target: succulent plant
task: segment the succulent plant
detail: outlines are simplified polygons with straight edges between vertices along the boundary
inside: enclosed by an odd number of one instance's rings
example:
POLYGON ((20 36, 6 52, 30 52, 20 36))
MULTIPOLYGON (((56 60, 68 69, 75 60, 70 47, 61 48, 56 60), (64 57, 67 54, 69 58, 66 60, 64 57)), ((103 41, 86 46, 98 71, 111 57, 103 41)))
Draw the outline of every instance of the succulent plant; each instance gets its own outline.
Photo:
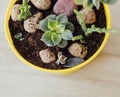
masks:
POLYGON ((30 16, 31 16, 31 14, 30 10, 31 6, 29 5, 28 4, 28 0, 23 0, 23 3, 20 8, 20 14, 18 16, 19 21, 20 20, 25 19, 30 16))
MULTIPOLYGON (((91 25, 91 27, 89 28, 87 28, 84 22, 83 16, 84 15, 76 10, 74 10, 75 15, 76 14, 79 19, 79 24, 80 24, 82 28, 85 33, 85 36, 88 37, 91 33, 95 32, 102 33, 106 33, 113 32, 113 33, 117 31, 113 29, 99 28, 101 27, 95 27, 95 25, 91 25)), ((72 39, 75 40, 80 40, 84 38, 80 36, 81 37, 78 36, 76 36, 72 39)))
POLYGON ((23 41, 25 38, 24 39, 22 33, 18 33, 14 36, 15 38, 16 39, 20 41, 23 41))
POLYGON ((117 0, 74 0, 77 5, 83 5, 84 8, 91 9, 94 5, 98 10, 100 6, 100 4, 101 2, 107 4, 111 5, 115 3, 117 0))
POLYGON ((57 65, 61 64, 65 64, 67 59, 67 57, 65 57, 65 54, 64 56, 62 52, 58 52, 57 58, 58 56, 58 58, 56 62, 57 65))
POLYGON ((68 42, 68 40, 72 40, 73 36, 72 32, 74 31, 74 25, 72 23, 68 22, 68 19, 66 15, 64 14, 60 14, 62 15, 57 16, 53 14, 52 14, 48 16, 44 19, 39 22, 40 26, 40 28, 43 32, 44 30, 43 36, 42 34, 41 41, 42 41, 48 46, 50 47, 57 46, 61 48, 63 48, 67 46, 68 42))
POLYGON ((117 31, 113 29, 109 29, 96 27, 95 25, 91 25, 91 27, 89 28, 87 28, 87 30, 85 34, 87 36, 92 33, 94 32, 103 33, 108 33, 113 32, 111 33, 116 33, 117 31))

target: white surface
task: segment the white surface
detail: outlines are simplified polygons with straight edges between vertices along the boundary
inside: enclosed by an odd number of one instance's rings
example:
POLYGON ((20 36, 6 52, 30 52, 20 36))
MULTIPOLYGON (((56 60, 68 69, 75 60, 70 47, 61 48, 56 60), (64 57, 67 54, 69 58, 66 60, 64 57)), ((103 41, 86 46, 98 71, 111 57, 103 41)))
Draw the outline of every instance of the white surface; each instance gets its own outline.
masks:
POLYGON ((120 0, 118 0, 117 4, 111 7, 113 22, 113 28, 117 29, 119 33, 115 34, 112 34, 106 46, 100 55, 91 63, 84 68, 72 74, 68 75, 59 75, 44 73, 36 70, 24 64, 14 55, 9 46, 6 40, 5 36, 4 27, 3 28, 4 22, 4 17, 5 13, 9 0, 0 0, 0 28, 0 34, 1 32, 0 39, 0 97, 120 97, 120 22, 120 10, 119 6, 120 4, 120 0))

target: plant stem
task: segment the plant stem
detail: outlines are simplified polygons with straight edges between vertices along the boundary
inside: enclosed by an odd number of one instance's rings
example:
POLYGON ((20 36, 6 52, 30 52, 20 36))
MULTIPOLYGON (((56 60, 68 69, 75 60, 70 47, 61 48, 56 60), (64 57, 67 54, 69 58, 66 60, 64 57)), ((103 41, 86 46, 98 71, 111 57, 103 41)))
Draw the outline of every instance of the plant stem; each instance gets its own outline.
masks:
POLYGON ((23 0, 23 5, 27 5, 28 4, 28 0, 23 0))
POLYGON ((81 35, 79 35, 74 37, 73 36, 72 41, 80 40, 83 39, 83 36, 81 35))
POLYGON ((83 20, 84 15, 76 10, 74 10, 74 12, 78 18, 78 21, 84 31, 85 33, 87 29, 87 28, 84 22, 84 18, 83 20))

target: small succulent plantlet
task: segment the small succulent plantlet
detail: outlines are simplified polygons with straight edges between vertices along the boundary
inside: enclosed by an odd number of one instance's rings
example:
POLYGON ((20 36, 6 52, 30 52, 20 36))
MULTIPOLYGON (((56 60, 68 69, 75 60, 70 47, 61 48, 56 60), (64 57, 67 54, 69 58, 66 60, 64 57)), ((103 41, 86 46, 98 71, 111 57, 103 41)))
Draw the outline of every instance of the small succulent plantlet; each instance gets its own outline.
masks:
POLYGON ((56 62, 57 65, 61 64, 65 64, 67 59, 67 57, 66 57, 61 53, 63 52, 58 52, 58 58, 56 62))
POLYGON ((25 38, 24 39, 22 33, 18 33, 15 35, 15 39, 20 40, 18 41, 23 41, 25 38))
POLYGON ((100 4, 101 2, 106 4, 110 5, 114 4, 117 0, 74 0, 77 5, 83 5, 84 8, 89 9, 91 9, 94 5, 98 10, 100 8, 100 4))
POLYGON ((29 5, 28 4, 28 0, 23 0, 23 3, 20 8, 20 14, 18 16, 19 21, 20 20, 24 19, 24 21, 27 17, 31 16, 31 14, 30 10, 31 6, 29 5))
POLYGON ((44 30, 43 36, 42 34, 41 41, 42 41, 48 46, 50 47, 57 46, 61 48, 63 48, 67 46, 68 42, 68 40, 72 40, 73 36, 72 32, 74 31, 74 25, 72 23, 68 22, 68 19, 66 15, 64 14, 60 14, 62 15, 57 16, 53 14, 48 16, 44 19, 42 20, 41 20, 39 24, 40 24, 40 28, 43 32, 44 30))
MULTIPOLYGON (((91 28, 87 28, 84 22, 83 16, 84 15, 76 10, 74 10, 74 12, 77 16, 79 19, 79 23, 81 26, 84 32, 85 32, 85 36, 87 37, 92 33, 94 32, 103 33, 116 32, 116 30, 103 28, 95 27, 95 25, 91 25, 91 28)), ((75 38, 76 40, 78 39, 76 38, 75 38)), ((82 38, 77 38, 80 39, 82 38)), ((77 37, 77 36, 76 35, 76 37, 77 37)))

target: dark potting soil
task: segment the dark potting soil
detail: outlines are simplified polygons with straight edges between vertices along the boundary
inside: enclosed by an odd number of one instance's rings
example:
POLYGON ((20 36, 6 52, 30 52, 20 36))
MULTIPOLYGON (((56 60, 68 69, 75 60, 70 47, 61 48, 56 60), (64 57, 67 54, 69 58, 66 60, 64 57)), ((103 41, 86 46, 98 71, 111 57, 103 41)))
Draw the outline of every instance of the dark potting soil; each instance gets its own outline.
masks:
MULTIPOLYGON (((13 42, 17 50, 21 55, 22 56, 28 61, 32 63, 37 66, 44 68, 51 69, 62 69, 66 68, 62 65, 59 65, 59 66, 54 63, 46 64, 42 62, 39 55, 39 51, 43 50, 44 49, 48 48, 56 54, 56 57, 58 52, 58 51, 62 51, 65 56, 69 58, 72 57, 73 57, 68 51, 68 47, 73 43, 74 43, 73 41, 69 41, 69 43, 66 48, 62 49, 58 48, 57 46, 55 47, 50 47, 50 48, 45 45, 40 39, 43 33, 41 30, 38 30, 35 34, 31 34, 26 32, 23 27, 23 21, 19 21, 15 22, 11 20, 11 17, 9 21, 9 26, 13 42), (17 40, 15 37, 15 35, 18 33, 22 33, 22 34, 25 39, 22 41, 17 40)), ((88 37, 90 38, 85 38, 86 42, 86 44, 85 44, 88 48, 88 53, 86 57, 83 59, 87 60, 88 59, 97 51, 101 44, 104 38, 105 34, 100 34, 96 32, 94 32, 88 37)), ((96 26, 101 28, 106 27, 106 21, 104 9, 102 3, 101 6, 99 10, 96 10, 94 7, 95 11, 97 20, 95 23, 96 26)), ((84 33, 77 21, 76 18, 75 14, 69 17, 69 21, 73 23, 75 28, 74 35, 74 36, 79 35, 84 35, 84 33)), ((40 11, 40 12, 44 13, 43 14, 45 18, 46 16, 53 13, 53 7, 57 0, 50 0, 52 1, 52 5, 50 9, 46 11, 43 11, 39 10, 30 3, 32 2, 28 3, 30 4, 32 8, 31 7, 31 12, 33 15, 40 11)), ((22 0, 19 0, 15 3, 20 4, 22 3, 22 0)), ((83 7, 79 6, 79 10, 83 7)), ((87 25, 87 27, 90 27, 92 25, 87 25)), ((79 43, 81 42, 79 41, 74 41, 79 43)))

